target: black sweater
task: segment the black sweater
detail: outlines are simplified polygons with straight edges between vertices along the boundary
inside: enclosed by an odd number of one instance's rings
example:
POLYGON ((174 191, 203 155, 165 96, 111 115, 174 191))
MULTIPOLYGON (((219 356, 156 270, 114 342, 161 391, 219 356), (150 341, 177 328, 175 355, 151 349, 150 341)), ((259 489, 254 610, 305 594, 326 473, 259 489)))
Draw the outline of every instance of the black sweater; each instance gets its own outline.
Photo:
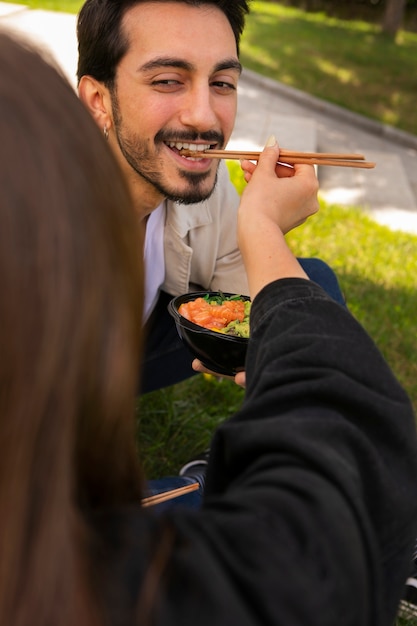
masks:
POLYGON ((417 449, 414 417, 411 403, 370 338, 348 311, 331 300, 320 287, 303 279, 284 279, 268 285, 253 301, 251 313, 251 335, 246 368, 247 391, 241 410, 218 429, 213 439, 203 509, 198 511, 176 509, 162 518, 137 507, 101 515, 96 522, 104 542, 99 562, 100 584, 112 625, 145 623, 169 626, 348 626, 392 626, 409 567, 413 542, 417 534, 417 449))

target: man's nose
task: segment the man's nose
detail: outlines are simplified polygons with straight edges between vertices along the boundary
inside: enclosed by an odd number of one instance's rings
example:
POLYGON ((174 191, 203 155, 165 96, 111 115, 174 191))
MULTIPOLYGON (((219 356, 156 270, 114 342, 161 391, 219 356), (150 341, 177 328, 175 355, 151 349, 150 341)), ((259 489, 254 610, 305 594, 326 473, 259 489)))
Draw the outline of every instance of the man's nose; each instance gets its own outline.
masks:
POLYGON ((214 98, 210 91, 210 87, 207 85, 191 88, 184 98, 180 116, 181 123, 185 126, 192 127, 200 132, 211 130, 218 127, 218 120, 215 109, 214 102, 214 98))

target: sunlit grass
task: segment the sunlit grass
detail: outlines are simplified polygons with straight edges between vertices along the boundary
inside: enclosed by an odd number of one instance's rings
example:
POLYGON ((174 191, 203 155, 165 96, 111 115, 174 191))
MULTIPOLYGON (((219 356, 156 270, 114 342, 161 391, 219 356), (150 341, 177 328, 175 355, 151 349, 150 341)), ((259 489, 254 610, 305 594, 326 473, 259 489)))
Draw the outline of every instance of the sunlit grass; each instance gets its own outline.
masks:
POLYGON ((417 34, 402 31, 396 43, 381 35, 378 25, 355 20, 345 20, 329 17, 321 13, 308 13, 296 8, 285 7, 277 3, 256 1, 253 5, 242 40, 241 53, 243 64, 253 70, 364 115, 401 128, 412 133, 417 133, 417 109, 415 102, 417 67, 417 34))
POLYGON ((213 377, 208 378, 202 375, 198 375, 181 383, 143 396, 138 402, 137 407, 138 446, 147 476, 153 478, 165 475, 177 474, 180 467, 188 460, 208 447, 214 431, 217 426, 237 411, 243 399, 244 390, 228 379, 218 380, 213 377))
POLYGON ((12 0, 12 4, 18 4, 25 5, 31 9, 38 9, 72 13, 78 13, 79 10, 84 2, 83 0, 12 0))
MULTIPOLYGON (((416 331, 417 292, 414 284, 417 273, 417 235, 392 231, 388 227, 380 225, 358 208, 344 208, 322 202, 320 211, 303 225, 287 235, 287 240, 298 257, 319 257, 328 263, 336 272, 351 311, 369 332, 411 397, 417 411, 417 366, 416 331)), ((244 182, 240 167, 236 162, 228 162, 229 171, 238 190, 243 190, 244 182)))

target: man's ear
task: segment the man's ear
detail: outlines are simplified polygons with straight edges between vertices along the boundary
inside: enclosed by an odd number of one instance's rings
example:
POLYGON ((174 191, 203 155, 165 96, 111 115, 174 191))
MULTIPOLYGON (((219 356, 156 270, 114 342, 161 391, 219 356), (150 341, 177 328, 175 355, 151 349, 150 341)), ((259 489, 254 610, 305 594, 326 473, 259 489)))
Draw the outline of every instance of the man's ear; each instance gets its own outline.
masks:
POLYGON ((103 84, 91 76, 87 75, 81 77, 78 88, 79 97, 98 125, 102 129, 106 127, 109 130, 112 125, 111 102, 109 91, 103 84))

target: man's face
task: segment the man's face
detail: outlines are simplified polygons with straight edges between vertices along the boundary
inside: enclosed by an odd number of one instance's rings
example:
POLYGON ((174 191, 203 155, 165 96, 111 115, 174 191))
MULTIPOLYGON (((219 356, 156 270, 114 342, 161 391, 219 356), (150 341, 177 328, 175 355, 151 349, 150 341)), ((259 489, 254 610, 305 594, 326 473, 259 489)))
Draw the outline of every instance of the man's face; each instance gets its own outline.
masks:
POLYGON ((129 42, 129 50, 118 66, 114 90, 111 96, 114 127, 117 139, 113 145, 129 178, 140 176, 162 196, 187 203, 198 202, 208 197, 214 188, 218 163, 216 159, 194 159, 179 155, 179 149, 203 149, 224 147, 229 139, 234 125, 237 102, 237 86, 240 69, 233 32, 224 14, 215 6, 193 7, 185 4, 169 2, 157 3, 148 2, 139 4, 126 12, 122 24, 123 31, 129 42))

